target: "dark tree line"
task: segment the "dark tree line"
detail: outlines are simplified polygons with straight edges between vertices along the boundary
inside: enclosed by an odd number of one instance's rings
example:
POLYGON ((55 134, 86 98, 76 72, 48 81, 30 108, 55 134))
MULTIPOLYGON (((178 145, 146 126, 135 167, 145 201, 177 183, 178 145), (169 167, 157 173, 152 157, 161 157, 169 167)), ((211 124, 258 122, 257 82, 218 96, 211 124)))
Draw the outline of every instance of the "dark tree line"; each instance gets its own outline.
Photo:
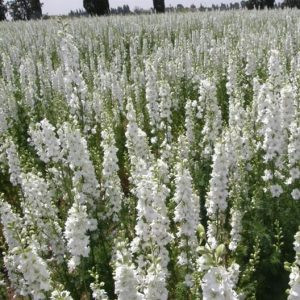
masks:
POLYGON ((110 10, 109 4, 109 0, 83 0, 83 5, 88 14, 93 15, 99 15, 97 16, 109 14, 110 10))
MULTIPOLYGON (((110 11, 109 0, 83 0, 83 5, 88 14, 93 15, 105 15, 110 13, 110 11)), ((165 1, 163 0, 153 0, 153 3, 154 11, 158 13, 164 13, 165 11, 165 1)), ((130 11, 128 6, 125 6, 127 8, 127 13, 131 12, 130 11)), ((116 10, 113 10, 114 13, 116 13, 116 10)), ((123 7, 122 11, 123 10, 124 10, 124 5, 123 7)), ((121 14, 121 9, 119 11, 121 14)))
POLYGON ((7 9, 6 5, 4 4, 4 0, 0 0, 0 21, 2 21, 6 19, 6 15, 7 9))
POLYGON ((13 20, 23 20, 40 19, 42 16, 42 5, 40 1, 41 0, 13 0, 9 1, 5 6, 4 1, 5 0, 0 0, 0 21, 6 19, 6 12, 8 11, 10 14, 13 20))
MULTIPOLYGON (((42 4, 40 0, 11 0, 5 5, 4 0, 0 0, 0 21, 6 20, 6 14, 8 11, 13 20, 23 20, 40 19, 42 16, 42 4)), ((213 10, 218 9, 222 10, 231 9, 238 9, 239 7, 251 9, 260 9, 269 8, 269 9, 281 7, 300 8, 300 0, 285 0, 279 5, 275 5, 275 0, 242 0, 240 4, 236 3, 228 5, 223 4, 220 6, 212 5, 212 8, 201 7, 199 10, 213 10)), ((106 15, 110 13, 115 14, 127 14, 131 13, 130 9, 128 5, 124 5, 115 9, 110 9, 109 0, 83 0, 83 4, 85 11, 71 12, 71 16, 82 15, 98 15, 96 16, 106 15)), ((165 8, 165 0, 153 0, 153 11, 157 13, 163 13, 166 11, 173 11, 174 9, 169 7, 165 8)), ((184 5, 178 4, 176 9, 179 11, 184 11, 184 5)), ((192 5, 189 10, 193 11, 197 10, 196 6, 192 5)))
POLYGON ((246 7, 249 9, 254 9, 274 8, 275 0, 248 0, 246 3, 246 7))

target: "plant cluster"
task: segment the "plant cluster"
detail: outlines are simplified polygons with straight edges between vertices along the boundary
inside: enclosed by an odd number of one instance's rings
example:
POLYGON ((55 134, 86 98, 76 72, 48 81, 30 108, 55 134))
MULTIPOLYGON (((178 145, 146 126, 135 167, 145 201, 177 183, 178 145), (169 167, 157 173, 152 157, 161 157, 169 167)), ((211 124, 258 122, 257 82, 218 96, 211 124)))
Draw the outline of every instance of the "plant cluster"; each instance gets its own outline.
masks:
POLYGON ((242 11, 77 19, 68 22, 50 21, 0 24, 0 192, 1 300, 9 294, 32 299, 64 299, 175 300, 300 299, 300 101, 300 12, 292 10, 251 12, 242 11))

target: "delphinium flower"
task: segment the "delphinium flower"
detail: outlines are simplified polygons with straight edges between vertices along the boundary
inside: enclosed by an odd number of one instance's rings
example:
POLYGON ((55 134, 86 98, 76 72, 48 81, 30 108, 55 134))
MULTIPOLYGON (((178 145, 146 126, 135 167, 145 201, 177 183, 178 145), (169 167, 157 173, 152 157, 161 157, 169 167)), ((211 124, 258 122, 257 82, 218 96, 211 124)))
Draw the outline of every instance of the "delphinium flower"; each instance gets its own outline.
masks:
POLYGON ((27 244, 27 232, 23 225, 26 224, 17 214, 13 212, 11 206, 7 203, 1 200, 0 204, 1 222, 8 247, 7 253, 4 253, 4 264, 7 270, 9 278, 17 294, 24 296, 31 295, 35 299, 46 299, 45 293, 46 293, 51 289, 50 278, 50 274, 46 262, 41 258, 35 245, 31 243, 27 244))
MULTIPOLYGON (((124 109, 125 109, 124 105, 124 101, 123 97, 124 97, 123 93, 124 93, 121 86, 120 81, 116 78, 112 78, 112 85, 111 89, 112 93, 112 98, 113 100, 116 99, 118 104, 118 108, 121 113, 123 113, 124 109)), ((111 75, 114 76, 114 74, 111 75)))
POLYGON ((145 299, 150 300, 167 300, 168 298, 168 291, 166 287, 167 283, 166 282, 166 278, 164 273, 165 272, 160 269, 161 268, 160 264, 159 264, 153 263, 155 264, 150 265, 148 269, 148 271, 145 282, 145 288, 144 292, 145 296, 145 299))
POLYGON ((280 181, 281 179, 281 172, 284 168, 284 156, 287 151, 287 138, 285 126, 288 115, 286 115, 286 108, 293 106, 293 97, 285 97, 288 90, 283 90, 281 89, 283 82, 283 69, 280 60, 278 51, 273 50, 269 59, 268 66, 269 76, 266 84, 261 87, 261 91, 259 95, 257 109, 258 107, 258 117, 257 121, 260 126, 260 130, 259 134, 263 137, 261 148, 265 151, 263 156, 266 172, 272 172, 270 179, 265 180, 267 185, 267 190, 270 191, 272 197, 278 197, 284 192, 280 181), (291 104, 287 104, 288 101, 291 104))
POLYGON ((180 240, 181 255, 178 260, 179 264, 185 265, 189 264, 188 259, 189 255, 192 259, 194 251, 197 245, 197 240, 196 231, 200 221, 200 211, 199 205, 200 201, 198 196, 194 192, 192 184, 192 178, 188 169, 184 166, 184 162, 176 164, 175 191, 174 200, 176 204, 175 211, 174 221, 178 224, 178 229, 177 236, 180 240))
POLYGON ((104 152, 103 159, 102 182, 101 188, 104 193, 104 198, 107 203, 107 211, 104 217, 112 217, 115 222, 119 219, 119 214, 122 207, 123 198, 124 198, 121 184, 120 179, 118 173, 119 170, 117 153, 118 149, 116 146, 116 144, 113 130, 109 126, 101 132, 102 139, 101 146, 104 152))
MULTIPOLYGON (((20 253, 15 254, 15 257, 18 271, 22 274, 25 282, 31 295, 34 300, 47 299, 46 294, 48 292, 51 290, 50 275, 46 262, 39 256, 36 248, 32 245, 31 245, 24 249, 19 249, 20 253)), ((16 249, 13 250, 16 251, 16 249)))
POLYGON ((161 82, 159 86, 159 102, 160 116, 160 120, 161 122, 159 126, 160 130, 164 130, 165 138, 169 143, 172 139, 171 127, 172 123, 172 101, 171 96, 172 98, 170 85, 166 82, 161 82))
POLYGON ((157 79, 157 75, 154 69, 154 65, 153 67, 150 62, 147 62, 145 71, 146 77, 146 100, 147 102, 146 106, 149 114, 150 120, 150 125, 154 134, 156 131, 159 125, 160 119, 160 113, 158 89, 156 83, 157 79))
POLYGON ((285 140, 287 140, 288 136, 288 132, 290 124, 292 123, 296 116, 296 112, 297 106, 296 100, 295 87, 289 84, 284 86, 281 90, 280 95, 280 114, 282 115, 281 120, 281 125, 283 133, 285 136, 285 140))
POLYGON ((11 59, 7 53, 3 52, 5 53, 1 53, 2 69, 2 74, 1 74, 6 84, 9 85, 13 86, 13 85, 15 81, 15 76, 13 68, 13 63, 12 65, 11 59))
POLYGON ((57 208, 55 206, 52 201, 54 195, 49 186, 48 182, 41 177, 40 174, 37 175, 33 173, 21 174, 21 187, 24 198, 21 204, 23 212, 25 225, 35 230, 34 234, 31 237, 39 246, 40 251, 47 253, 50 249, 54 255, 60 257, 65 253, 63 240, 61 240, 62 230, 59 223, 57 208))
POLYGON ((124 241, 120 241, 116 243, 116 247, 115 268, 114 278, 115 282, 115 292, 119 300, 125 300, 129 299, 136 300, 140 300, 145 299, 143 295, 138 291, 138 286, 137 273, 134 265, 132 256, 130 252, 127 248, 127 244, 126 240, 124 241))
POLYGON ((231 251, 235 251, 238 245, 238 244, 241 240, 241 231, 242 223, 241 225, 243 215, 240 210, 232 208, 231 211, 231 226, 230 237, 231 237, 229 246, 228 246, 231 251))
MULTIPOLYGON (((13 126, 14 122, 18 120, 18 116, 17 103, 15 99, 14 95, 16 88, 13 82, 9 81, 5 81, 4 78, 0 78, 0 133, 3 134, 10 128, 13 126)), ((5 68, 5 63, 6 62, 2 61, 3 65, 3 68, 5 68)))
MULTIPOLYGON (((214 227, 213 223, 217 222, 219 226, 223 223, 224 213, 228 206, 227 198, 228 196, 228 176, 229 168, 227 154, 223 141, 218 141, 215 147, 215 151, 213 157, 212 170, 210 182, 210 189, 207 195, 206 203, 207 213, 209 218, 212 223, 209 223, 209 228, 210 226, 214 227)), ((215 248, 217 245, 217 241, 218 237, 210 236, 208 238, 209 243, 211 242, 211 247, 215 248)))
POLYGON ((174 173, 175 171, 175 193, 173 199, 176 205, 174 213, 174 221, 177 225, 177 231, 176 235, 178 240, 178 246, 180 251, 177 260, 177 264, 184 267, 185 271, 185 283, 188 287, 192 287, 192 281, 190 278, 192 274, 195 261, 197 255, 196 250, 198 244, 197 233, 197 229, 200 222, 200 200, 194 189, 192 177, 188 168, 188 147, 184 136, 180 136, 178 142, 179 151, 178 160, 175 166, 174 173))
POLYGON ((290 279, 289 283, 290 287, 289 293, 288 300, 296 300, 300 298, 300 231, 299 231, 295 234, 294 249, 296 253, 296 258, 294 263, 292 267, 291 268, 290 279))
POLYGON ((248 50, 247 53, 246 59, 245 74, 248 76, 253 76, 255 73, 257 66, 257 59, 255 55, 254 51, 248 50))
POLYGON ((300 128, 298 124, 296 118, 290 125, 289 129, 290 133, 288 148, 288 159, 289 177, 287 181, 288 184, 293 186, 293 189, 291 195, 294 200, 300 200, 300 189, 296 186, 298 185, 296 184, 300 182, 300 128))
POLYGON ((108 297, 106 292, 104 289, 104 283, 100 281, 99 275, 96 271, 92 272, 94 271, 90 272, 94 280, 95 281, 90 284, 90 287, 92 291, 92 298, 96 300, 108 300, 108 297))
POLYGON ((219 107, 216 92, 216 87, 213 81, 206 79, 200 81, 199 94, 199 105, 197 114, 198 118, 204 118, 204 126, 202 130, 203 142, 202 142, 205 146, 203 153, 204 156, 208 156, 212 155, 215 144, 221 133, 222 127, 222 120, 221 111, 219 107))
POLYGON ((280 53, 278 50, 272 49, 270 52, 269 58, 268 65, 269 82, 272 82, 272 89, 274 93, 278 93, 280 91, 282 84, 285 80, 285 76, 283 66, 280 55, 280 53))
POLYGON ((264 127, 263 132, 264 141, 263 142, 262 147, 265 152, 264 159, 265 163, 268 163, 270 161, 275 160, 275 164, 281 163, 278 157, 281 158, 284 150, 285 141, 284 140, 284 136, 282 128, 282 116, 277 112, 280 111, 279 90, 282 78, 281 79, 282 73, 281 66, 279 62, 278 53, 277 51, 273 51, 269 60, 269 78, 267 84, 265 99, 265 109, 264 116, 262 120, 263 126, 264 127))
POLYGON ((209 269, 209 270, 204 276, 202 280, 201 285, 203 296, 203 300, 209 300, 214 299, 223 300, 238 300, 239 298, 237 294, 234 290, 234 284, 232 280, 230 272, 226 270, 223 266, 217 266, 209 269))
POLYGON ((134 173, 139 169, 135 167, 136 161, 139 158, 143 159, 147 163, 153 159, 150 150, 148 143, 147 136, 145 132, 139 128, 136 118, 136 113, 131 99, 128 99, 127 106, 126 105, 127 113, 127 118, 128 122, 125 135, 126 135, 126 146, 128 150, 131 161, 131 172, 133 179, 139 175, 134 173))
POLYGON ((52 300, 73 300, 73 299, 69 291, 63 289, 63 287, 60 287, 58 288, 53 291, 52 292, 50 298, 52 300))
POLYGON ((193 101, 189 100, 187 100, 185 106, 185 127, 186 137, 188 141, 191 145, 195 142, 195 137, 194 118, 194 113, 195 115, 193 101))
POLYGON ((10 181, 14 186, 16 186, 21 183, 21 165, 16 146, 14 142, 12 141, 10 141, 7 148, 6 149, 7 162, 9 167, 10 181))
POLYGON ((70 110, 71 115, 83 126, 84 124, 86 127, 89 122, 91 111, 91 106, 87 101, 88 90, 87 85, 83 77, 80 67, 80 58, 79 51, 72 35, 59 32, 62 37, 61 39, 59 52, 62 63, 63 69, 63 82, 64 94, 65 98, 70 110))
POLYGON ((91 222, 88 217, 87 210, 85 205, 80 203, 80 200, 76 200, 76 196, 80 196, 75 194, 75 200, 68 212, 68 217, 65 224, 65 228, 64 235, 67 241, 67 247, 69 252, 71 256, 68 262, 69 271, 72 272, 80 263, 80 257, 88 257, 90 252, 88 230, 95 230, 95 222, 91 222))
POLYGON ((29 127, 29 133, 30 137, 29 141, 34 147, 39 157, 43 162, 48 163, 51 161, 56 162, 60 161, 62 157, 61 156, 61 152, 60 141, 56 135, 56 128, 46 119, 44 119, 38 123, 29 127))
POLYGON ((169 259, 169 255, 166 248, 171 239, 169 232, 169 220, 167 219, 165 203, 168 191, 164 185, 158 182, 154 175, 154 168, 148 169, 146 163, 141 159, 137 162, 139 178, 135 180, 136 183, 135 194, 137 198, 137 223, 135 227, 136 236, 131 244, 131 248, 132 252, 137 254, 138 268, 137 270, 140 277, 141 283, 145 293, 149 293, 149 299, 156 298, 151 294, 161 293, 164 298, 168 295, 166 287, 166 279, 168 275, 168 271, 167 267, 169 259), (158 275, 160 275, 160 281, 163 286, 155 284, 158 275))
POLYGON ((226 133, 227 139, 231 140, 226 142, 228 147, 227 152, 231 161, 231 164, 235 164, 238 159, 243 156, 245 160, 249 159, 250 154, 251 156, 249 145, 249 127, 252 128, 248 124, 251 119, 251 113, 247 112, 244 107, 245 105, 243 99, 245 98, 243 88, 239 83, 240 77, 238 73, 238 68, 237 61, 231 58, 230 58, 228 63, 227 80, 226 86, 227 90, 227 94, 229 98, 228 117, 228 123, 229 127, 226 133))
POLYGON ((81 186, 81 190, 82 196, 80 199, 81 203, 85 204, 88 203, 92 208, 95 204, 95 200, 99 199, 100 193, 99 184, 95 173, 95 169, 92 162, 90 158, 90 154, 87 145, 87 141, 82 135, 79 129, 73 127, 68 123, 64 123, 58 131, 59 138, 62 149, 62 153, 66 160, 67 164, 73 172, 74 174, 72 179, 74 186, 78 184, 81 186))
MULTIPOLYGON (((163 178, 161 181, 161 164, 157 164, 158 167, 156 172, 156 164, 149 148, 146 135, 138 126, 136 122, 136 114, 132 102, 129 100, 127 104, 127 116, 128 122, 126 134, 126 145, 128 149, 131 166, 131 180, 134 185, 133 191, 137 199, 137 223, 135 227, 136 236, 131 244, 131 251, 137 255, 138 268, 137 270, 142 290, 149 288, 156 288, 152 281, 157 279, 155 274, 162 274, 164 294, 168 294, 166 288, 167 266, 169 259, 168 252, 166 248, 171 239, 169 232, 169 221, 167 217, 165 202, 169 192, 164 183, 163 178)), ((155 290, 149 291, 149 297, 155 290)))
POLYGON ((3 107, 1 105, 0 110, 0 134, 4 134, 8 129, 9 127, 7 119, 7 115, 3 107))
POLYGON ((39 100, 38 98, 36 82, 37 81, 36 76, 35 64, 33 61, 31 57, 27 57, 22 60, 20 67, 20 80, 21 88, 24 94, 23 103, 24 106, 31 111, 33 111, 37 101, 39 100))
POLYGON ((22 241, 26 236, 26 230, 23 226, 23 221, 21 217, 13 211, 11 205, 1 199, 0 198, 0 203, 1 223, 3 227, 2 231, 8 248, 7 252, 3 252, 4 260, 4 265, 7 271, 8 277, 10 281, 12 286, 17 294, 27 296, 29 292, 26 286, 26 284, 22 275, 17 269, 18 265, 17 258, 15 254, 22 245, 22 241))
POLYGON ((12 249, 20 245, 20 242, 19 237, 17 233, 19 233, 24 229, 23 225, 23 221, 19 215, 13 212, 11 205, 6 202, 2 199, 2 195, 0 195, 0 209, 1 223, 3 227, 2 231, 5 238, 5 241, 10 249, 12 249))

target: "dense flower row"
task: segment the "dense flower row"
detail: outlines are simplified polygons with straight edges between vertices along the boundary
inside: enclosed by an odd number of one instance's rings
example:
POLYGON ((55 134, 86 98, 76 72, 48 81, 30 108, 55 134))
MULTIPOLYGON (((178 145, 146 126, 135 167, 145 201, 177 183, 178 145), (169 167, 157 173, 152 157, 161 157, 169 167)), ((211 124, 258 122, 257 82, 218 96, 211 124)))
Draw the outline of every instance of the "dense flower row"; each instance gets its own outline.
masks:
POLYGON ((0 296, 6 297, 10 293, 35 299, 109 299, 132 300, 202 299, 210 300, 265 299, 280 295, 295 300, 300 298, 300 236, 299 232, 300 196, 300 17, 299 11, 284 11, 194 13, 128 17, 90 18, 66 21, 59 20, 22 23, 0 24, 0 205, 2 261, 0 296))

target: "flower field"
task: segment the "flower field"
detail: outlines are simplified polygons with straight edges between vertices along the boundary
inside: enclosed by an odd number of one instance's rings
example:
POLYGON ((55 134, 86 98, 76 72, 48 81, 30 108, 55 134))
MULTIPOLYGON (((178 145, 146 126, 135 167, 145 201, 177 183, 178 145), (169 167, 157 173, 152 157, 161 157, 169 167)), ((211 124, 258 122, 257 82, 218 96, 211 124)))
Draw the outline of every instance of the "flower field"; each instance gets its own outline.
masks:
POLYGON ((5 23, 0 24, 0 237, 1 254, 0 298, 68 300, 94 299, 145 300, 192 300, 277 299, 300 300, 300 12, 296 10, 256 11, 214 12, 74 19, 5 23))

